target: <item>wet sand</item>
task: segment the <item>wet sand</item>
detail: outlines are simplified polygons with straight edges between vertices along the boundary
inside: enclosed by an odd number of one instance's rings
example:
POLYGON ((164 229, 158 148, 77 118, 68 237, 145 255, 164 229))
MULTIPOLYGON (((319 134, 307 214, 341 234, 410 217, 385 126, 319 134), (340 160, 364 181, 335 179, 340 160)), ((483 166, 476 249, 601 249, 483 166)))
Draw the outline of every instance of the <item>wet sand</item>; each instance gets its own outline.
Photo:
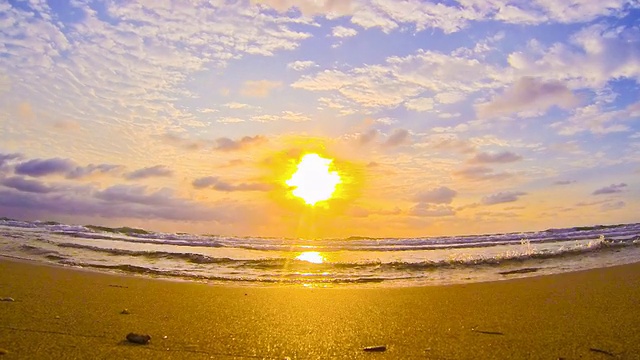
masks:
POLYGON ((640 264, 547 276, 463 285, 380 289, 216 286, 114 275, 0 259, 0 298, 10 297, 15 301, 0 301, 0 355, 0 359, 263 359, 329 359, 333 358, 386 359, 640 359, 640 264), (131 332, 149 334, 152 338, 148 345, 129 344, 124 338, 131 332), (364 352, 363 347, 385 345, 385 352, 364 352), (130 314, 120 314, 126 308, 130 314))

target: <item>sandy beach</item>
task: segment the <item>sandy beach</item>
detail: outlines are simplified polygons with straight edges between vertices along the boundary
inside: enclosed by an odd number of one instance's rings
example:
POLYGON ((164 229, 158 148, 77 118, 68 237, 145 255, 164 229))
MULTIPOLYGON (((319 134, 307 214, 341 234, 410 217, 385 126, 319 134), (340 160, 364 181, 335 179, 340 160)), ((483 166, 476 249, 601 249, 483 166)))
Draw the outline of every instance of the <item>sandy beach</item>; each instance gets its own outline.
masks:
POLYGON ((0 302, 0 359, 206 359, 210 358, 321 359, 335 358, 396 359, 640 359, 640 264, 547 276, 463 285, 409 288, 365 289, 332 288, 215 286, 105 274, 2 259, 0 263, 0 297, 15 300, 0 302), (129 332, 148 334, 152 337, 148 345, 131 344, 124 339, 129 332), (373 353, 362 351, 366 346, 386 345, 386 351, 373 353), (120 314, 126 308, 130 314, 120 314))

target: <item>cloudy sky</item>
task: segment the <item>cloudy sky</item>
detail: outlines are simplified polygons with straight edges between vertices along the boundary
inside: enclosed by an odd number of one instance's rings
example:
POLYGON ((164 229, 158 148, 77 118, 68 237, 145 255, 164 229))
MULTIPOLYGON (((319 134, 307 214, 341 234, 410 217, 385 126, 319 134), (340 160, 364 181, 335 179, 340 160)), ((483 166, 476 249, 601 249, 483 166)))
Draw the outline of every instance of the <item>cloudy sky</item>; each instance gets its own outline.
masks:
POLYGON ((568 226, 637 222, 640 205, 640 0, 252 0, 173 0, 136 2, 120 0, 0 0, 0 216, 202 233, 300 237, 332 236, 418 236, 534 230, 568 226), (335 159, 333 165, 343 179, 334 199, 312 209, 291 196, 285 182, 297 160, 308 151, 335 159))

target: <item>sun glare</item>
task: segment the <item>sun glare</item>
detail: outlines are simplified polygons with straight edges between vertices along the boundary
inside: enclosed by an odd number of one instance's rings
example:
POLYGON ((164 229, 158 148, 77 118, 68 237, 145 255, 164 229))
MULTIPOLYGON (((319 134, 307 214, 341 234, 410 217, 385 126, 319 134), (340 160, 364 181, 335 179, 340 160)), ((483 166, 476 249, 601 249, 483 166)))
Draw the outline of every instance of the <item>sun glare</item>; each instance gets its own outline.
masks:
POLYGON ((302 158, 297 166, 297 170, 286 183, 289 186, 294 187, 292 194, 304 200, 306 204, 313 206, 318 202, 330 199, 334 192, 337 184, 341 183, 341 179, 339 175, 336 171, 330 171, 329 167, 333 160, 320 157, 318 154, 305 154, 302 158))
POLYGON ((304 252, 299 255, 295 258, 298 260, 304 261, 312 263, 319 264, 323 263, 324 259, 319 252, 304 252))

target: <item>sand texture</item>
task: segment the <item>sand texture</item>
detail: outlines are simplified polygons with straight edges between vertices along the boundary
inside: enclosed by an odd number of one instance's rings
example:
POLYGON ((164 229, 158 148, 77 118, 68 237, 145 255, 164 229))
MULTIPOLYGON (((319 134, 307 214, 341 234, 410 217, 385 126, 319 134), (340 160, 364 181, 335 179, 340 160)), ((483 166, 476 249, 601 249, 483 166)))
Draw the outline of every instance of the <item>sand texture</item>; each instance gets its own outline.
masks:
POLYGON ((556 275, 487 283, 433 287, 372 289, 277 287, 262 288, 206 285, 111 275, 0 259, 0 297, 15 301, 0 301, 0 359, 252 359, 341 359, 640 359, 640 264, 556 275), (148 345, 130 344, 125 338, 131 332, 151 335, 148 345), (384 351, 365 352, 364 347, 386 346, 384 351))

